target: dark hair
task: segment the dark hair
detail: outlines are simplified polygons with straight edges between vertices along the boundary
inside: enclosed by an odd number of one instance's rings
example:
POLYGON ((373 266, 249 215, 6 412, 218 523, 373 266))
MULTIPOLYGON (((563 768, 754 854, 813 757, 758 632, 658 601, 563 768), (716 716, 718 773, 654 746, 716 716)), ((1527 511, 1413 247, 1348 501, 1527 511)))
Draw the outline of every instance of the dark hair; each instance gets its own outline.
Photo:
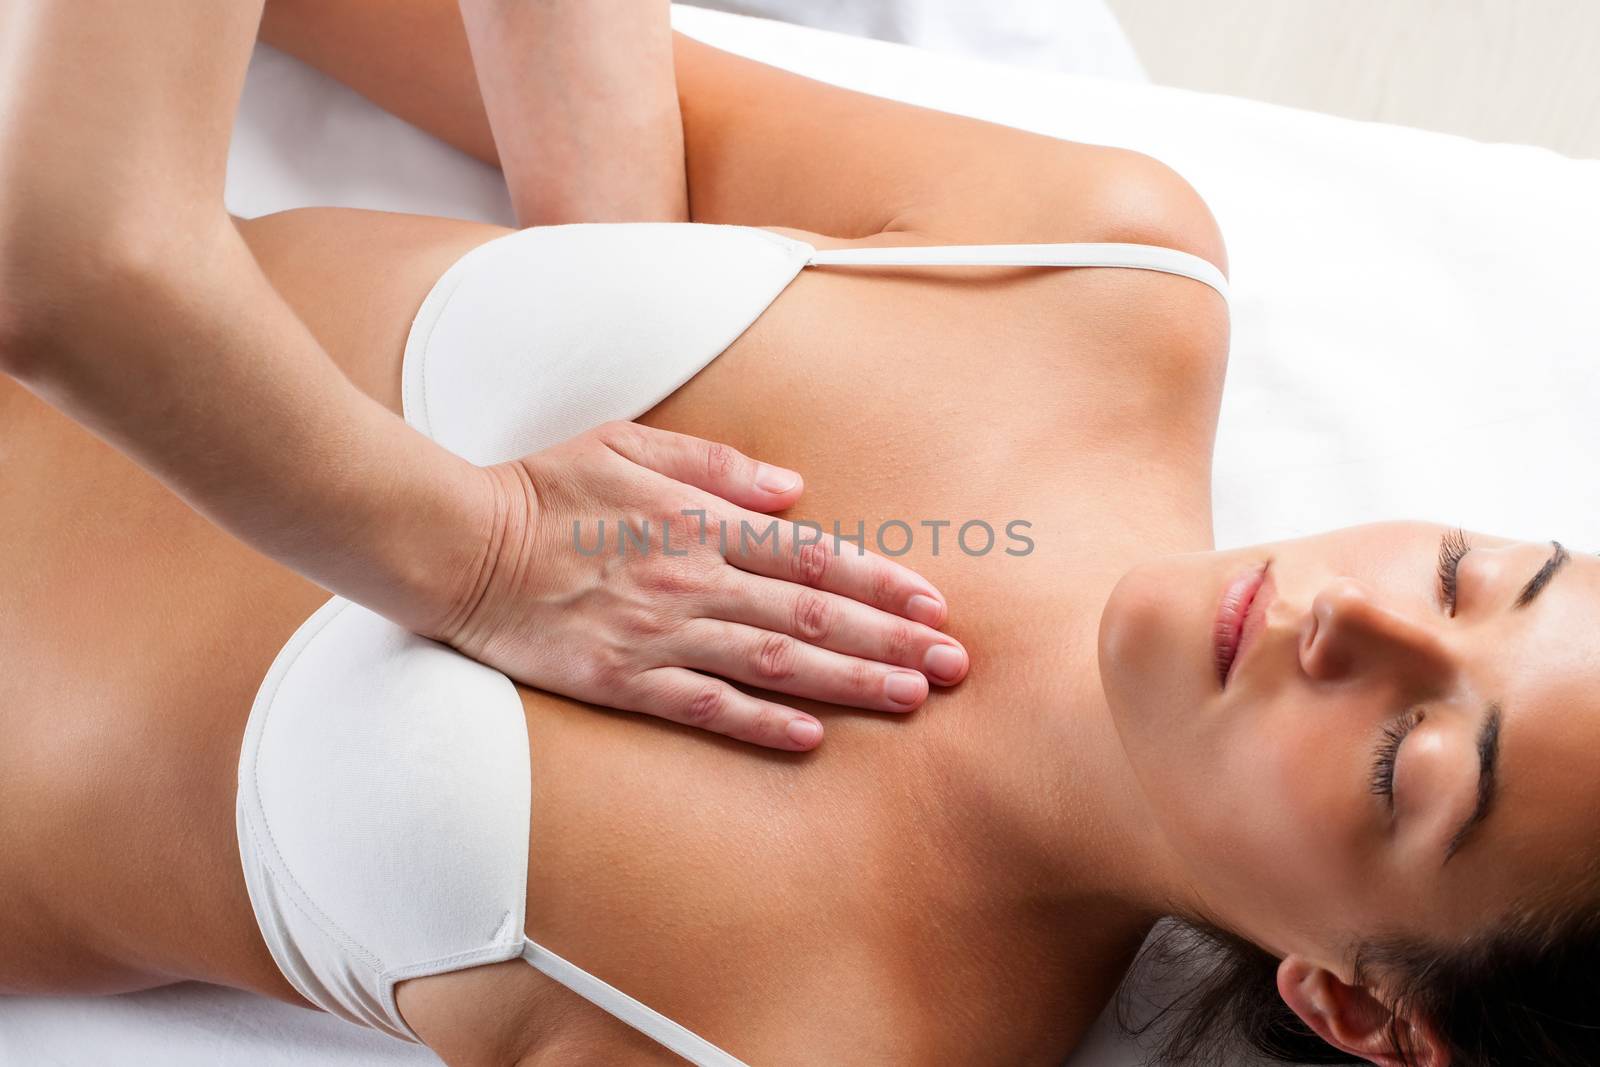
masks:
MULTIPOLYGON (((1403 1037, 1402 1014, 1427 1020, 1449 1050, 1452 1067, 1589 1067, 1600 1062, 1600 908, 1588 905, 1524 911, 1488 932, 1449 946, 1398 939, 1371 942, 1358 951, 1355 971, 1363 980, 1381 975, 1391 1009, 1390 1044, 1403 1063, 1414 1063, 1403 1037)), ((1134 965, 1140 985, 1153 976, 1184 974, 1189 988, 1171 995, 1148 994, 1155 1013, 1134 1022, 1130 1006, 1130 982, 1125 982, 1117 1000, 1117 1019, 1124 1029, 1137 1036, 1156 1028, 1153 1062, 1234 1066, 1241 1046, 1277 1062, 1300 1064, 1365 1064, 1322 1041, 1289 1009, 1276 992, 1278 958, 1242 938, 1211 925, 1169 920, 1147 942, 1134 965)))

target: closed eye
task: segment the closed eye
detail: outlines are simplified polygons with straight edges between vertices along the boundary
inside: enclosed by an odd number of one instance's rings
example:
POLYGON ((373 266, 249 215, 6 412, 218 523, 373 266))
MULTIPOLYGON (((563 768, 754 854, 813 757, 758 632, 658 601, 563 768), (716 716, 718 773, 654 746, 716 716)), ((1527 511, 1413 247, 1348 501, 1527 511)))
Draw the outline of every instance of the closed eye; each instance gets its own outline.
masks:
POLYGON ((1452 617, 1456 614, 1457 583, 1459 563, 1472 547, 1464 532, 1458 528, 1444 533, 1439 547, 1436 567, 1441 607, 1452 617))
POLYGON ((1394 776, 1399 750, 1406 737, 1424 719, 1424 712, 1419 709, 1411 709, 1403 715, 1385 725, 1374 758, 1370 780, 1370 789, 1373 794, 1384 797, 1392 814, 1394 806, 1394 776))

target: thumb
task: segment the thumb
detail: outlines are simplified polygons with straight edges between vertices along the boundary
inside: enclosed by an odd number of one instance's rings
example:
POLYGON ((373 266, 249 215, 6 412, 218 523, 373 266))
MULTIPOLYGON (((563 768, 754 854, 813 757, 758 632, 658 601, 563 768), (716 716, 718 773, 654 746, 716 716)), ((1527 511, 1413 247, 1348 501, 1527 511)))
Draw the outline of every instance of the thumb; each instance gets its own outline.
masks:
POLYGON ((714 494, 746 509, 765 512, 786 509, 802 494, 802 479, 798 472, 756 461, 730 446, 687 435, 627 422, 615 422, 602 425, 596 432, 609 448, 640 466, 714 494))

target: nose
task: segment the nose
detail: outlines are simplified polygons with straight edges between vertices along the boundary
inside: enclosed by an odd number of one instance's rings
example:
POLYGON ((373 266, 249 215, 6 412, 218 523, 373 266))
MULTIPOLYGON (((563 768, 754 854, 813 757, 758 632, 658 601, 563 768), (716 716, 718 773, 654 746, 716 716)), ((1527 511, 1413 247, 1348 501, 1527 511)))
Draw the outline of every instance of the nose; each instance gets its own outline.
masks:
POLYGON ((1302 623, 1299 651, 1303 671, 1314 680, 1330 681, 1365 674, 1386 676, 1395 682, 1423 685, 1438 681, 1454 670, 1450 649, 1436 620, 1425 618, 1384 599, 1357 579, 1341 577, 1327 584, 1314 598, 1310 611, 1302 623))

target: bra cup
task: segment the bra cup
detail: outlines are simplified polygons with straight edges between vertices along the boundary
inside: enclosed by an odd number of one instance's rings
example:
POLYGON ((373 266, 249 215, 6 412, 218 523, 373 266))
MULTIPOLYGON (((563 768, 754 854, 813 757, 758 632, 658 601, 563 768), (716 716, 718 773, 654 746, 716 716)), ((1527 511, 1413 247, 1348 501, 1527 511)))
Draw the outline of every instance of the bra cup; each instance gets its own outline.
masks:
POLYGON ((507 677, 436 642, 419 637, 358 605, 334 597, 307 621, 275 661, 252 712, 240 768, 240 827, 253 903, 281 969, 303 994, 326 1009, 393 1032, 405 1028, 392 1002, 392 986, 402 979, 515 956, 522 950, 530 806, 530 762, 524 710, 516 689, 507 677))
POLYGON ((665 224, 582 224, 532 228, 503 236, 468 252, 442 277, 418 313, 408 339, 402 374, 405 419, 416 428, 470 461, 484 466, 534 453, 611 420, 636 418, 663 400, 734 342, 799 273, 815 250, 808 244, 748 226, 665 224))

